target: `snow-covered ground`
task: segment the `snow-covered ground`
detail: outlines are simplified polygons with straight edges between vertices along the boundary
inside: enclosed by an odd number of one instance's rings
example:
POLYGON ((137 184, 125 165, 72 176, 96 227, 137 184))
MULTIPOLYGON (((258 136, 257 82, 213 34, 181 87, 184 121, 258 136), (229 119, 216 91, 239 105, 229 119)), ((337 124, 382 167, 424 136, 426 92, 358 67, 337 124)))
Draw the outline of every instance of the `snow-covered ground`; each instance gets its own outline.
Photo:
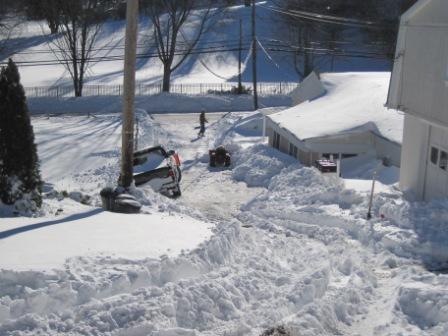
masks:
POLYGON ((135 260, 151 258, 158 258, 163 255, 172 256, 177 256, 184 250, 190 250, 195 248, 202 242, 211 237, 211 225, 184 215, 155 212, 149 215, 145 214, 131 217, 113 213, 103 212, 99 209, 86 208, 84 212, 60 218, 40 220, 35 219, 11 218, 8 223, 2 224, 1 243, 2 258, 0 262, 0 269, 29 270, 45 270, 62 269, 66 261, 71 258, 87 256, 112 256, 135 260))
POLYGON ((33 119, 46 187, 45 203, 40 218, 6 217, 0 219, 0 335, 10 336, 35 335, 259 335, 267 329, 283 326, 293 335, 446 335, 448 331, 448 275, 431 270, 442 267, 448 258, 447 239, 448 203, 441 201, 428 204, 408 203, 393 186, 395 173, 384 168, 381 186, 374 199, 373 221, 365 221, 368 198, 366 191, 351 189, 351 183, 368 178, 368 168, 353 171, 349 182, 325 176, 268 147, 261 137, 262 116, 251 112, 227 113, 208 113, 209 125, 204 138, 197 138, 198 113, 149 115, 140 110, 140 147, 158 143, 180 151, 183 161, 183 197, 175 202, 144 188, 135 193, 144 204, 143 215, 123 217, 99 211, 98 191, 105 185, 115 183, 119 164, 119 144, 120 118, 117 114, 40 116, 33 119), (232 151, 233 169, 209 169, 206 152, 219 144, 224 144, 232 151))
MULTIPOLYGON (((242 18, 243 28, 243 82, 252 82, 252 65, 249 51, 251 38, 251 8, 239 5, 231 7, 215 16, 205 36, 199 41, 198 50, 222 49, 231 51, 194 55, 175 71, 172 77, 173 83, 210 83, 237 82, 238 65, 239 22, 242 18)), ((294 56, 290 53, 270 51, 270 46, 275 50, 282 49, 291 42, 286 37, 291 33, 280 28, 277 12, 268 9, 276 1, 257 1, 257 33, 260 46, 258 54, 258 78, 260 82, 298 82, 298 76, 294 66, 294 56)), ((96 59, 105 57, 109 61, 92 63, 86 75, 86 85, 109 84, 122 84, 123 68, 124 42, 125 21, 106 21, 98 37, 92 57, 96 59)), ((46 64, 57 61, 51 47, 59 37, 55 35, 50 35, 45 22, 27 22, 16 29, 9 44, 9 50, 0 56, 0 60, 4 61, 10 56, 16 61, 30 63, 42 61, 46 64)), ((23 86, 68 86, 72 84, 67 70, 60 64, 25 66, 20 67, 23 86)), ((336 71, 384 71, 391 68, 389 61, 372 59, 366 60, 358 58, 341 58, 337 57, 333 60, 336 71)), ((162 79, 162 67, 157 57, 148 58, 142 57, 137 61, 137 80, 142 84, 160 83, 162 79)), ((138 50, 139 55, 158 55, 153 42, 152 24, 147 17, 141 16, 139 25, 138 50)), ((191 40, 193 22, 189 22, 183 29, 182 35, 191 40)), ((330 61, 325 59, 319 64, 321 71, 330 70, 330 61)), ((181 35, 179 43, 184 43, 181 35)))

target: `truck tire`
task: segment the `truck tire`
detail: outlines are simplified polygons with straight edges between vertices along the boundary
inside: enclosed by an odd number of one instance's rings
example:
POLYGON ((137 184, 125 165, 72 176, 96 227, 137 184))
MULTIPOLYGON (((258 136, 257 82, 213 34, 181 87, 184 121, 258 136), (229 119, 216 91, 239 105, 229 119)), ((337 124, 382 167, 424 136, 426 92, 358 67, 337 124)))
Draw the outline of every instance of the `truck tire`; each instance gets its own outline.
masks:
POLYGON ((181 197, 182 193, 179 187, 177 188, 173 191, 172 196, 173 198, 177 198, 181 197))

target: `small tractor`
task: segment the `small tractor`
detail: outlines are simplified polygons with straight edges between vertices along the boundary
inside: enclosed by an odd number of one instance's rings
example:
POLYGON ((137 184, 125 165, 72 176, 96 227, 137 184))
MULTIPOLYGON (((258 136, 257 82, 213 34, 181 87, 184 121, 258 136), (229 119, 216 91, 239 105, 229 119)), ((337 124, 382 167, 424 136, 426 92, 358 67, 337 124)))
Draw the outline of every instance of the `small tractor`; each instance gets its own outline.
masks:
POLYGON ((231 165, 231 157, 230 153, 226 150, 224 146, 220 146, 213 150, 209 150, 210 166, 211 167, 221 166, 228 167, 231 165))

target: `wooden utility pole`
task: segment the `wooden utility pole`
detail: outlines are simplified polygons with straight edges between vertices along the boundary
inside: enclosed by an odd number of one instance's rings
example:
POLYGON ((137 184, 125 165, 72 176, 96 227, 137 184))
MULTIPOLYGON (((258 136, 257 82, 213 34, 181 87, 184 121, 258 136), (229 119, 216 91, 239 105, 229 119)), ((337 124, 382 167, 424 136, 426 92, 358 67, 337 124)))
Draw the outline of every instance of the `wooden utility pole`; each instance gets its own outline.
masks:
POLYGON ((257 77, 257 47, 256 26, 256 0, 252 0, 252 44, 253 76, 253 83, 254 105, 254 110, 258 110, 258 98, 257 77))
POLYGON ((240 29, 239 48, 239 57, 238 76, 238 93, 241 94, 243 93, 242 82, 242 53, 243 33, 243 27, 242 20, 241 18, 239 23, 240 25, 240 29))
POLYGON ((126 27, 125 48, 123 104, 122 147, 121 178, 120 185, 125 188, 129 188, 133 181, 133 165, 134 133, 134 111, 135 89, 136 56, 137 46, 138 12, 138 0, 127 0, 127 11, 126 18, 127 22, 126 27))

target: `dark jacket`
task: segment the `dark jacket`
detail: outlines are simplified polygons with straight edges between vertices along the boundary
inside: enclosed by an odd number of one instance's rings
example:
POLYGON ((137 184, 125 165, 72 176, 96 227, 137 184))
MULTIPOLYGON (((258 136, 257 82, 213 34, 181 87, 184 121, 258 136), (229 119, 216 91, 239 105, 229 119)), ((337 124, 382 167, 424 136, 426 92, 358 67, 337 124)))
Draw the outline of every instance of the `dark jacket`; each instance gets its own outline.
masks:
POLYGON ((200 124, 203 125, 206 123, 208 123, 208 120, 207 120, 204 112, 203 111, 200 115, 200 124))

